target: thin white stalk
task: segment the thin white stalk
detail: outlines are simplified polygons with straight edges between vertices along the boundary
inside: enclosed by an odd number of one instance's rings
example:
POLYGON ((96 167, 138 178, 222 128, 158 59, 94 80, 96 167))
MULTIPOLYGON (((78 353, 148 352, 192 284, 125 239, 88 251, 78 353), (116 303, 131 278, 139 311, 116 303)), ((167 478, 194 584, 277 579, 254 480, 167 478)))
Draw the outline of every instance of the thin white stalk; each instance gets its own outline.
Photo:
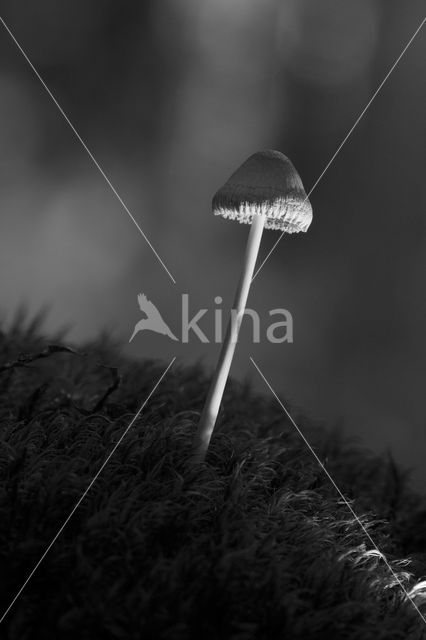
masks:
POLYGON ((191 462, 196 463, 204 461, 216 421, 232 361, 240 328, 246 305, 251 282, 258 254, 266 215, 254 214, 247 244, 242 271, 236 292, 233 308, 215 371, 201 416, 193 443, 191 462))

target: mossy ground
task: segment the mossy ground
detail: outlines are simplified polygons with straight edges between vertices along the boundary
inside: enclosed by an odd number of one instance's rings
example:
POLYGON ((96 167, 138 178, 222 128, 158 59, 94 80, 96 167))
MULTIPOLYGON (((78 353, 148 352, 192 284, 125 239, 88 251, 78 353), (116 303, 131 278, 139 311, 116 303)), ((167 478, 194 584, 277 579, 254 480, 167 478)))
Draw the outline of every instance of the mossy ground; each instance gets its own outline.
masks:
MULTIPOLYGON (((312 455, 275 400, 253 394, 248 387, 230 382, 205 465, 188 468, 190 445, 209 382, 201 367, 183 368, 174 364, 0 625, 0 637, 16 640, 61 638, 186 639, 285 639, 416 640, 425 637, 426 626, 386 566, 312 455)), ((164 370, 167 363, 126 361, 106 338, 72 352, 46 346, 60 340, 40 338, 38 321, 28 324, 21 317, 10 331, 0 333, 0 616, 12 600, 164 370)), ((298 416, 298 424, 408 591, 426 577, 426 503, 407 488, 406 477, 390 456, 376 456, 341 437, 337 432, 298 416)), ((420 585, 414 601, 425 616, 425 589, 420 585)))

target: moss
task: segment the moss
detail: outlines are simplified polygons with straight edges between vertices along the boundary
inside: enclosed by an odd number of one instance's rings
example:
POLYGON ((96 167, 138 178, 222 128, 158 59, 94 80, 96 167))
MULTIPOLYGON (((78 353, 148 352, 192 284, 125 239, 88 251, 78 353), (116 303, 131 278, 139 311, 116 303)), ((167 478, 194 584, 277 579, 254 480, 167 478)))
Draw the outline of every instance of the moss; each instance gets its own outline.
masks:
MULTIPOLYGON (((184 368, 175 363, 35 572, 0 626, 0 636, 12 639, 55 638, 252 639, 421 639, 426 627, 383 560, 374 550, 360 527, 274 399, 253 394, 247 386, 230 382, 205 464, 192 468, 187 465, 191 441, 208 387, 208 379, 200 367, 184 368)), ((0 606, 4 612, 58 531, 165 368, 165 362, 134 362, 124 359, 108 338, 77 348, 44 340, 35 321, 29 327, 21 317, 10 331, 0 334, 0 606)), ((389 455, 378 457, 344 439, 339 432, 301 418, 298 424, 409 592, 425 575, 426 504, 407 488, 406 476, 389 455)), ((420 584, 415 601, 424 614, 424 589, 420 584)))

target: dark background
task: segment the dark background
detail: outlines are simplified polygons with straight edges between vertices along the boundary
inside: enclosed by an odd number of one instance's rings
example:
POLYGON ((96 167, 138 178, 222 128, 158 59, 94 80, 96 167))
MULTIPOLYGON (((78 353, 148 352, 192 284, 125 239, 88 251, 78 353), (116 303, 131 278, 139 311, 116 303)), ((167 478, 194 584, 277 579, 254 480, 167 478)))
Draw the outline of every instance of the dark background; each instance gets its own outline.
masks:
MULTIPOLYGON (((211 195, 246 157, 258 149, 278 148, 291 158, 309 190, 424 16, 423 1, 367 0, 171 0, 135 2, 40 0, 36 3, 3 0, 1 14, 176 279, 173 284, 75 137, 4 28, 0 28, 0 266, 3 315, 10 321, 19 304, 25 301, 32 313, 49 303, 48 331, 70 324, 69 339, 82 341, 108 328, 130 356, 177 356, 188 363, 200 358, 211 367, 220 347, 195 340, 184 346, 154 334, 139 334, 130 346, 127 341, 140 315, 135 297, 140 290, 153 300, 173 330, 180 334, 181 293, 189 292, 191 312, 214 307, 214 296, 223 296, 223 316, 231 304, 249 228, 214 217, 210 209, 211 195)), ((310 198, 315 218, 307 235, 284 238, 253 284, 249 301, 266 322, 269 308, 285 307, 294 315, 294 344, 251 344, 249 323, 245 323, 231 373, 268 392, 247 357, 252 355, 278 394, 292 405, 295 418, 300 412, 343 428, 377 451, 390 447, 398 460, 412 468, 414 485, 424 492, 426 443, 424 411, 426 279, 425 159, 426 33, 422 30, 310 198)), ((279 235, 266 231, 260 253, 264 257, 279 235)), ((200 323, 206 333, 212 332, 211 318, 200 323)))

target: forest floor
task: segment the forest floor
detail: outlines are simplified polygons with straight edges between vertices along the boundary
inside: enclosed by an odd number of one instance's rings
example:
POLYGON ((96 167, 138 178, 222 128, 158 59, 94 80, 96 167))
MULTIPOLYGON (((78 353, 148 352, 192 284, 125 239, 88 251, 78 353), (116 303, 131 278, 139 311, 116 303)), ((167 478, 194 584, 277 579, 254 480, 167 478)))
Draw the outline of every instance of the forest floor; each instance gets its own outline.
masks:
MULTIPOLYGON (((274 399, 254 394, 248 386, 230 381, 205 464, 188 465, 191 444, 210 379, 200 367, 186 368, 174 363, 41 562, 0 624, 0 638, 25 640, 35 638, 128 639, 276 639, 419 640, 426 637, 426 500, 407 487, 407 474, 388 453, 379 456, 343 437, 339 431, 297 416, 298 425, 367 530, 371 540, 274 399)), ((76 348, 57 335, 48 340, 41 335, 38 318, 29 323, 21 316, 10 330, 0 332, 0 610, 2 616, 72 511, 163 372, 167 363, 126 360, 108 337, 76 348)))

